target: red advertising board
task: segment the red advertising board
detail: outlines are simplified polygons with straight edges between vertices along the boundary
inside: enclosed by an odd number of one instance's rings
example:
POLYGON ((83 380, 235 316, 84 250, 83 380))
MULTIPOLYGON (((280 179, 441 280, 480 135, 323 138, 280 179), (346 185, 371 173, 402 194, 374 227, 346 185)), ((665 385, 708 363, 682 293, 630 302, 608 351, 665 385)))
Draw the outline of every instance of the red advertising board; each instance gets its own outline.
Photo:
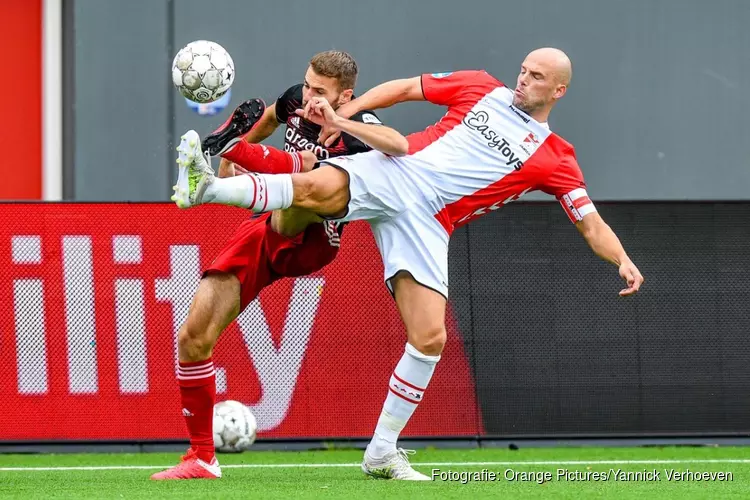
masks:
MULTIPOLYGON (((202 207, 183 212, 168 204, 4 204, 0 206, 0 323, 0 396, 5 408, 0 414, 0 440, 122 440, 177 439, 186 438, 175 377, 175 334, 185 317, 201 273, 248 212, 227 207, 202 207)), ((388 377, 404 350, 405 336, 395 305, 382 281, 382 265, 368 225, 354 222, 346 228, 338 260, 313 276, 283 280, 266 289, 223 334, 214 353, 219 399, 237 399, 251 407, 259 422, 260 437, 306 438, 363 437, 371 434, 387 392, 388 377)), ((404 434, 416 436, 475 436, 483 432, 471 371, 460 333, 449 313, 449 342, 424 400, 404 434)))

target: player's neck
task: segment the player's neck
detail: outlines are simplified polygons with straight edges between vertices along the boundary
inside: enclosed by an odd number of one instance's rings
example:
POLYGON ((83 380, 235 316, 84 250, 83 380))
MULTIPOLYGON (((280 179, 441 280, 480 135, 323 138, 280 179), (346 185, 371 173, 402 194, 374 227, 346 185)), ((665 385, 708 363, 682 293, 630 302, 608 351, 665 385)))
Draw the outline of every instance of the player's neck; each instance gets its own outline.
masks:
POLYGON ((550 111, 551 113, 551 108, 544 108, 535 111, 529 114, 533 119, 540 123, 544 123, 548 122, 550 111))

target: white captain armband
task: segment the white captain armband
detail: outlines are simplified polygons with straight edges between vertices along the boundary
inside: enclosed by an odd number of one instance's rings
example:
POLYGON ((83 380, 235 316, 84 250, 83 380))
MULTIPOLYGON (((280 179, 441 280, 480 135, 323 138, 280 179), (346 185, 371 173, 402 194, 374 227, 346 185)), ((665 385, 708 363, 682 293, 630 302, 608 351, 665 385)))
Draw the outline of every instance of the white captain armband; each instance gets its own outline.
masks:
POLYGON ((575 223, 582 220, 584 216, 597 211, 593 203, 584 188, 577 188, 560 197, 560 202, 565 211, 572 222, 575 223))

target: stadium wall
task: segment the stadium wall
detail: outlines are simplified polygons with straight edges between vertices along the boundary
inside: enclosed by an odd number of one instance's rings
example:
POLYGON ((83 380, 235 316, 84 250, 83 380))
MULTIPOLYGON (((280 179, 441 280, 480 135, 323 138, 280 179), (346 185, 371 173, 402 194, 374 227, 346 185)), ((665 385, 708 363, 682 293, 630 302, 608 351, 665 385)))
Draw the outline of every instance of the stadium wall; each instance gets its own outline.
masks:
MULTIPOLYGON (((168 200, 173 179, 175 138, 190 127, 207 134, 224 120, 220 117, 203 117, 188 109, 182 97, 171 87, 169 70, 175 50, 194 39, 210 38, 224 45, 234 57, 238 72, 230 107, 253 95, 272 102, 283 90, 301 80, 309 58, 317 51, 335 48, 351 51, 360 64, 359 92, 387 79, 468 68, 484 68, 509 84, 514 83, 521 60, 534 47, 553 45, 568 51, 574 63, 574 78, 569 92, 552 115, 551 127, 575 145, 594 200, 747 200, 750 171, 744 142, 750 134, 748 119, 750 66, 744 64, 750 44, 750 2, 743 0, 639 0, 602 2, 595 0, 500 2, 493 0, 409 2, 381 0, 376 3, 329 0, 312 5, 304 1, 253 2, 217 0, 208 5, 198 0, 131 0, 127 1, 65 0, 63 7, 73 11, 74 23, 68 23, 67 50, 73 55, 65 67, 75 67, 75 80, 66 87, 66 111, 75 114, 65 130, 75 130, 74 154, 66 157, 68 199, 107 201, 168 200)), ((380 113, 386 122, 404 132, 414 132, 441 118, 443 109, 419 102, 401 105, 380 113)), ((279 131, 270 143, 281 146, 283 138, 279 131)))
MULTIPOLYGON (((648 280, 640 294, 627 300, 617 297, 621 284, 615 268, 595 258, 556 203, 515 203, 455 232, 450 253, 449 341, 425 399, 403 437, 486 440, 651 437, 735 437, 749 434, 750 337, 749 280, 750 229, 737 221, 750 220, 749 203, 601 203, 599 209, 621 237, 648 280)), ((0 399, 0 444, 40 442, 177 442, 185 439, 175 378, 175 335, 186 314, 201 273, 248 212, 214 205, 181 212, 171 204, 139 203, 18 204, 0 204, 0 330, 0 399)), ((269 288, 225 331, 214 354, 219 399, 238 399, 254 409, 263 440, 364 439, 371 433, 386 392, 386 382, 404 347, 405 335, 392 299, 382 284, 382 267, 369 228, 362 222, 347 226, 339 259, 316 275, 280 281, 269 288)))

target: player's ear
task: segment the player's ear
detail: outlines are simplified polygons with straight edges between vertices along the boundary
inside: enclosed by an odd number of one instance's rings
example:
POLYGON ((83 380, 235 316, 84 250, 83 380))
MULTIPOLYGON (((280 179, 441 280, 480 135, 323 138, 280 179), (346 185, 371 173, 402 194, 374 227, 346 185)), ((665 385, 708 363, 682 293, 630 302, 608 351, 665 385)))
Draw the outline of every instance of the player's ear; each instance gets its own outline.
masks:
POLYGON ((342 105, 350 101, 352 97, 353 93, 353 89, 346 89, 340 93, 339 98, 338 105, 342 105))
POLYGON ((553 95, 555 99, 559 99, 563 97, 566 93, 567 89, 567 87, 568 86, 560 84, 562 85, 558 85, 553 95))

